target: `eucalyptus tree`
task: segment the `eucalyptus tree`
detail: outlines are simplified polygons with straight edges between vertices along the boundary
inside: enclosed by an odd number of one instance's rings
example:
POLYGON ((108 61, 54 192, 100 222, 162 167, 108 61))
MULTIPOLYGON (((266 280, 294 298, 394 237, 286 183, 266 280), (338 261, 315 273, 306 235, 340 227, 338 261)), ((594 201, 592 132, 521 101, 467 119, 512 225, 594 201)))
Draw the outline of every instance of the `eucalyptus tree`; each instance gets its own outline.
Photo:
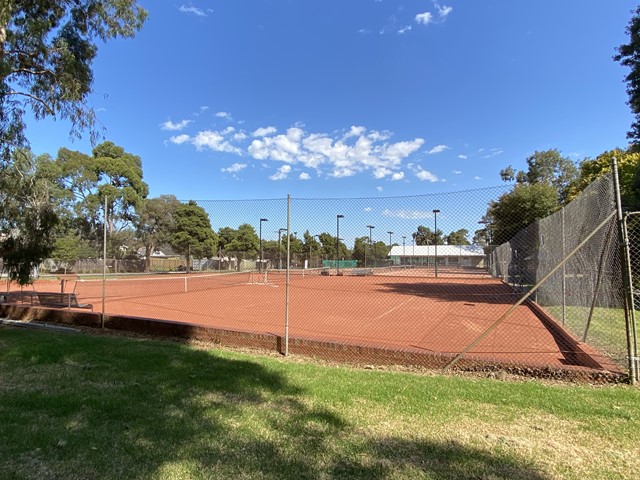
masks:
POLYGON ((176 252, 185 256, 187 263, 186 267, 188 272, 191 270, 191 258, 210 258, 215 256, 218 246, 218 239, 216 234, 212 229, 209 217, 205 210, 194 201, 190 200, 187 204, 182 204, 175 209, 173 230, 170 240, 170 244, 176 252))
POLYGON ((73 209, 76 218, 85 223, 82 229, 88 235, 95 239, 104 221, 104 200, 107 200, 108 227, 110 232, 130 227, 135 219, 135 213, 148 194, 148 186, 143 180, 142 162, 139 156, 129 153, 112 142, 106 141, 93 148, 92 155, 61 148, 56 158, 57 182, 67 193, 66 203, 73 209))
POLYGON ((12 152, 27 145, 26 126, 24 118, 28 111, 37 119, 49 118, 69 120, 71 124, 71 135, 79 137, 83 131, 89 130, 93 142, 101 135, 96 126, 95 112, 87 102, 92 91, 94 78, 92 64, 97 54, 99 41, 105 42, 117 38, 131 38, 140 30, 148 13, 133 0, 1 0, 0 5, 0 163, 5 165, 12 160, 12 152))
POLYGON ((35 157, 30 151, 21 149, 13 152, 12 161, 4 168, 0 177, 0 255, 3 260, 3 267, 8 274, 9 278, 23 285, 31 282, 33 273, 42 261, 49 256, 54 247, 55 235, 58 218, 52 192, 53 186, 46 169, 40 167, 47 162, 47 157, 35 157))
POLYGON ((156 198, 148 198, 141 201, 137 210, 137 215, 135 219, 136 235, 137 239, 141 242, 144 248, 145 266, 145 271, 148 272, 151 268, 151 256, 156 249, 161 245, 170 243, 171 235, 175 228, 175 212, 181 204, 174 195, 162 195, 156 198))

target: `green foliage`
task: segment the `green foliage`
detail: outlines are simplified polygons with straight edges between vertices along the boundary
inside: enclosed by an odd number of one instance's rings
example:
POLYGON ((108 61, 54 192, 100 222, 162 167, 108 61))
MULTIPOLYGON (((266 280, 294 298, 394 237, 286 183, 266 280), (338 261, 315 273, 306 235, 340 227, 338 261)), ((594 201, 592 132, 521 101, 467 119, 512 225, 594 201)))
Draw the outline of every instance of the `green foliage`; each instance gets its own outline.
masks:
MULTIPOLYGON (((247 257, 256 257, 259 247, 259 238, 254 229, 250 224, 241 224, 232 239, 225 244, 225 252, 233 252, 234 256, 238 259, 237 267, 239 270, 241 266, 240 262, 247 257)), ((225 231, 225 235, 230 232, 225 231)))
POLYGON ((417 227, 417 231, 412 234, 416 245, 444 245, 443 233, 441 230, 433 231, 429 228, 421 225, 417 227))
POLYGON ((192 200, 187 203, 179 205, 174 212, 174 230, 170 238, 170 244, 176 252, 187 256, 187 269, 189 272, 191 265, 191 258, 209 258, 215 256, 218 246, 218 239, 216 233, 212 230, 209 218, 205 210, 192 200))
POLYGON ((53 250, 51 254, 51 258, 57 261, 64 270, 71 270, 77 260, 97 257, 97 253, 95 249, 90 246, 87 242, 76 235, 70 234, 56 238, 53 250))
MULTIPOLYGON (((142 179, 143 175, 141 158, 126 152, 122 148, 108 141, 96 146, 93 150, 93 162, 94 170, 98 176, 100 182, 94 195, 101 199, 107 198, 107 212, 111 220, 128 222, 132 220, 134 211, 148 194, 148 186, 142 179)), ((112 223, 109 229, 113 230, 112 223)))
POLYGON ((568 200, 571 200, 577 196, 589 185, 602 175, 611 171, 612 161, 614 156, 617 161, 622 200, 624 205, 630 209, 636 209, 640 208, 640 153, 634 152, 630 150, 615 149, 603 153, 594 159, 586 159, 581 162, 579 168, 580 168, 578 177, 572 183, 569 190, 568 200))
POLYGON ((575 164, 568 158, 561 155, 559 150, 554 149, 543 151, 536 151, 526 159, 528 170, 517 172, 510 166, 500 171, 500 175, 503 181, 513 181, 514 179, 520 184, 544 184, 552 186, 556 189, 558 197, 561 202, 565 201, 568 195, 569 188, 572 183, 578 177, 578 170, 575 164))
POLYGON ((104 41, 119 37, 132 37, 143 26, 147 13, 133 0, 78 0, 74 1, 16 0, 4 0, 0 6, 0 162, 10 163, 12 152, 26 144, 24 114, 30 109, 36 119, 51 117, 71 120, 71 135, 79 136, 83 130, 90 129, 92 140, 99 136, 95 128, 95 113, 86 103, 92 91, 93 76, 92 63, 97 53, 96 39, 104 41))
POLYGON ((151 265, 151 255, 160 245, 170 243, 170 239, 174 229, 175 221, 174 217, 175 211, 181 204, 174 195, 161 195, 160 197, 149 199, 143 199, 138 206, 137 211, 137 216, 135 220, 136 230, 136 236, 145 248, 145 272, 150 271, 151 265))
POLYGON ((488 210, 487 217, 491 219, 492 237, 492 243, 498 245, 507 241, 521 230, 535 221, 554 213, 559 207, 557 192, 554 186, 543 183, 536 183, 532 184, 517 184, 513 190, 500 196, 497 201, 491 203, 488 210))
MULTIPOLYGON (((31 283, 33 270, 50 254, 53 248, 55 228, 58 224, 58 217, 55 211, 55 205, 51 197, 51 183, 45 168, 41 170, 39 158, 35 158, 29 151, 19 150, 14 152, 12 163, 4 168, 0 177, 0 255, 3 259, 5 269, 11 279, 23 285, 31 283)), ((40 159, 46 162, 46 157, 40 159)))
POLYGON ((85 219, 86 225, 85 229, 93 239, 98 236, 103 221, 104 198, 107 197, 107 212, 109 220, 109 232, 112 233, 119 228, 124 228, 134 221, 136 209, 140 208, 148 193, 148 185, 142 180, 143 176, 142 163, 140 157, 129 153, 112 142, 108 141, 94 147, 91 156, 63 148, 59 150, 56 162, 57 184, 67 192, 66 200, 68 207, 73 209, 75 216, 85 219))
POLYGON ((323 232, 318 236, 321 244, 321 256, 326 259, 333 260, 336 258, 336 245, 338 248, 338 253, 337 255, 338 259, 351 259, 351 252, 343 242, 341 239, 337 245, 336 238, 329 233, 323 232))
POLYGON ((618 47, 617 53, 613 58, 622 65, 629 68, 630 71, 625 78, 627 84, 628 104, 635 117, 627 134, 627 138, 631 140, 632 144, 636 147, 640 141, 640 37, 640 5, 635 11, 625 31, 629 37, 629 42, 618 47))
POLYGON ((449 245, 469 245, 470 243, 467 238, 469 231, 463 228, 458 230, 451 233, 445 237, 446 243, 449 245))

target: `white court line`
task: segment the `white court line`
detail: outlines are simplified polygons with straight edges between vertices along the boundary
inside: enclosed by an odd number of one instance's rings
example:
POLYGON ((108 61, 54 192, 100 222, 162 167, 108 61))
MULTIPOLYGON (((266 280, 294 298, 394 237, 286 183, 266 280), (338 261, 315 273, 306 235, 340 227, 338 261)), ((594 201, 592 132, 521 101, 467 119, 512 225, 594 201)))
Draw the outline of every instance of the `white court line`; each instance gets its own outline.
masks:
POLYGON ((412 297, 407 300, 395 306, 394 307, 378 316, 375 320, 378 320, 386 316, 396 310, 402 307, 408 303, 414 300, 415 300, 416 297, 412 297))

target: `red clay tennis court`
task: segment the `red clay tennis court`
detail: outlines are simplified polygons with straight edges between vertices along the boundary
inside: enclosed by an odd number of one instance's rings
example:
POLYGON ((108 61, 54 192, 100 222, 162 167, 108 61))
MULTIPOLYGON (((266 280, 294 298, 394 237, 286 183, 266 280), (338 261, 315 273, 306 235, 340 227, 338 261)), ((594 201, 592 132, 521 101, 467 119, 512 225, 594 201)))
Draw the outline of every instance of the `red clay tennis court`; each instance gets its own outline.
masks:
MULTIPOLYGON (((462 351, 510 308, 519 297, 509 286, 486 275, 443 271, 435 279, 432 270, 414 269, 398 271, 380 270, 373 275, 353 275, 349 270, 340 275, 321 275, 319 271, 295 271, 290 275, 289 304, 289 335, 293 338, 325 341, 347 345, 452 356, 462 351)), ((236 331, 283 336, 285 332, 286 288, 284 271, 213 274, 139 276, 108 279, 105 284, 105 314, 165 320, 236 331)), ((488 361, 557 368, 592 368, 599 364, 611 366, 606 358, 593 349, 589 349, 591 359, 584 365, 584 355, 576 355, 576 347, 583 354, 585 349, 564 332, 559 336, 559 326, 549 325, 549 319, 523 304, 468 353, 470 357, 488 361)), ((102 280, 79 280, 74 289, 79 302, 94 304, 95 311, 102 311, 102 280)), ((35 282, 33 291, 60 291, 60 284, 55 280, 35 282)))

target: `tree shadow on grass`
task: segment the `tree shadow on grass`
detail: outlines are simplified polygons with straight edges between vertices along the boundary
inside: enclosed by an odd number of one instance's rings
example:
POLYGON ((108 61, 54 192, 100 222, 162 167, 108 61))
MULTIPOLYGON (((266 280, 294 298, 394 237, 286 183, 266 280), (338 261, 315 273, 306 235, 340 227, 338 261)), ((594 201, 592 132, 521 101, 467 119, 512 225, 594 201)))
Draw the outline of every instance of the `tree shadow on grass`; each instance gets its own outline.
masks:
POLYGON ((213 353, 169 342, 62 335, 2 328, 0 337, 0 435, 7 440, 0 447, 0 475, 4 478, 277 478, 281 479, 324 478, 509 478, 546 479, 533 466, 513 456, 476 449, 456 443, 404 438, 393 434, 383 436, 358 429, 334 409, 290 381, 277 363, 248 360, 229 353, 213 353))

